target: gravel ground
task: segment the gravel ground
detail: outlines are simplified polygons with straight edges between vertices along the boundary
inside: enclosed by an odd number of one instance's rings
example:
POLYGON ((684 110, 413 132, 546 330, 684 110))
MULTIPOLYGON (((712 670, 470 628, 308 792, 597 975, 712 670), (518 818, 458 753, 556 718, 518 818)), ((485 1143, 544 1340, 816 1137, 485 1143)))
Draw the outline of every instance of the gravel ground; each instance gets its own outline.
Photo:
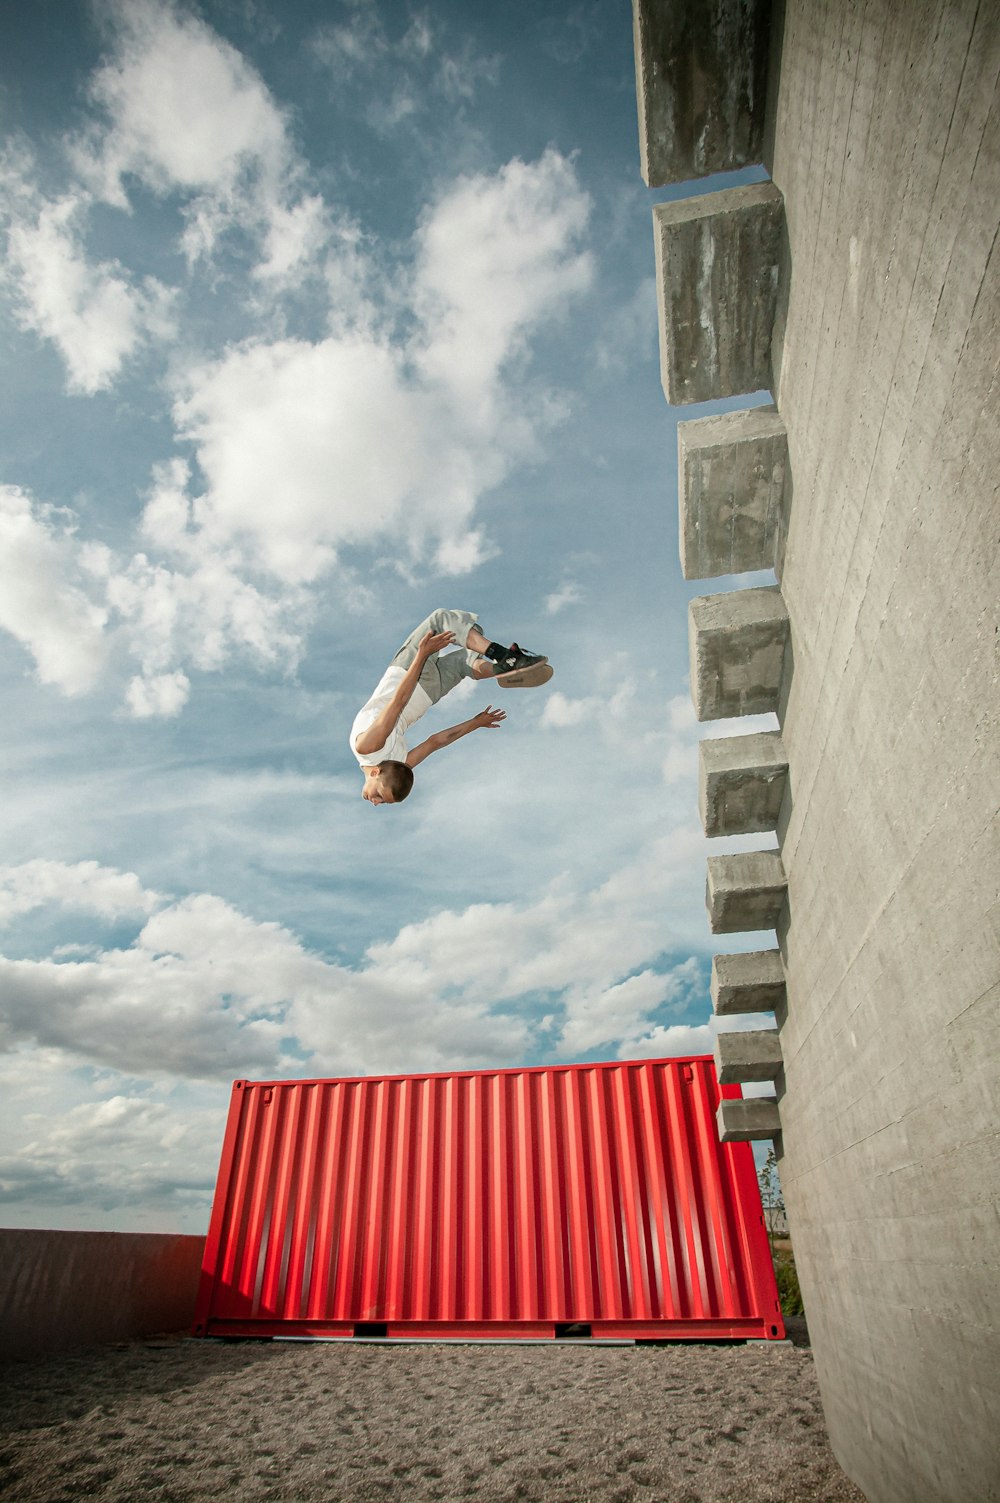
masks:
POLYGON ((0 1371, 0 1498, 63 1503, 86 1496, 127 1501, 213 1499, 222 1494, 285 1503, 360 1503, 384 1499, 521 1500, 562 1503, 865 1503, 832 1456, 825 1431, 811 1353, 807 1346, 465 1346, 216 1342, 174 1337, 12 1364, 0 1371))

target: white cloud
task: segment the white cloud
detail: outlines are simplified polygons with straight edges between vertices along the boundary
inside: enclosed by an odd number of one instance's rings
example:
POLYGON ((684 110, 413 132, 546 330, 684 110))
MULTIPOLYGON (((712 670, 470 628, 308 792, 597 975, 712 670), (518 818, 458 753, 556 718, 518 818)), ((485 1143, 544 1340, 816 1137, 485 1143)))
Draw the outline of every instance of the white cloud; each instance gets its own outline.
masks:
POLYGON ((28 1114, 16 1155, 0 1158, 0 1204, 57 1205, 65 1217, 67 1208, 79 1207, 84 1218, 120 1209, 132 1211, 138 1205, 158 1216, 157 1229, 162 1230, 164 1209, 176 1216, 190 1206, 203 1228, 216 1169, 221 1122, 218 1109, 179 1109, 174 1102, 142 1095, 117 1094, 102 1100, 88 1100, 66 1108, 65 1101, 56 1099, 45 1116, 28 1114))
POLYGON ((0 627, 13 635, 33 655, 40 681, 77 695, 93 687, 104 665, 106 650, 103 633, 108 613, 81 588, 79 563, 73 538, 59 514, 52 508, 34 508, 30 497, 18 487, 0 484, 0 575, 4 582, 0 597, 0 627))
POLYGON ((597 719, 601 712, 602 702, 595 697, 585 697, 570 699, 559 690, 551 692, 546 699, 540 722, 542 727, 560 729, 574 727, 597 719))
POLYGON ((325 244, 331 220, 322 200, 301 190, 304 170, 284 116, 256 69, 230 44, 196 16, 170 0, 106 0, 102 11, 111 51, 90 80, 89 98, 101 116, 72 142, 71 160, 90 194, 127 211, 133 179, 163 197, 177 196, 186 221, 180 243, 190 263, 213 254, 222 236, 232 229, 263 239, 262 259, 255 272, 269 283, 294 285, 325 244))
POLYGON ((488 424, 495 421, 496 380, 502 370, 521 349, 529 331, 541 320, 563 312, 567 298, 588 288, 594 271, 592 255, 576 248, 589 216, 590 200, 579 187, 572 162, 550 148, 536 164, 513 160, 493 176, 471 175, 459 180, 426 216, 419 231, 416 306, 426 331, 416 359, 426 378, 456 394, 468 419, 488 424))
POLYGON ((329 210, 321 197, 304 195, 297 203, 287 207, 277 203, 271 212, 264 239, 263 259, 254 269, 254 275, 263 280, 288 283, 305 268, 317 260, 331 233, 329 210))
POLYGON ((164 0, 118 0, 105 6, 114 50, 91 80, 91 97, 108 117, 108 126, 80 144, 79 159, 98 191, 111 202, 126 207, 125 175, 134 175, 160 193, 181 189, 231 194, 243 173, 253 168, 268 183, 278 178, 289 152, 284 119, 259 76, 239 53, 195 16, 164 0))
POLYGON ((579 603, 583 597, 579 585, 571 581, 565 581, 558 589, 547 596, 544 603, 547 614, 554 615, 563 610, 566 606, 579 603))
POLYGON ((0 923, 9 923, 13 918, 41 907, 55 904, 64 908, 89 911, 106 918, 115 918, 126 914, 149 913, 162 901, 158 894, 144 889, 136 874, 102 866, 93 860, 70 864, 39 858, 17 866, 0 867, 0 923))
POLYGON ((158 717, 170 718, 178 714, 186 703, 190 693, 190 682, 183 672, 177 670, 171 673, 155 674, 148 676, 137 675, 131 679, 126 690, 125 702, 132 715, 139 719, 158 717))
POLYGON ((88 907, 106 916, 139 911, 149 915, 132 944, 75 957, 63 946, 60 958, 0 960, 5 1048, 30 1043, 125 1072, 211 1078, 246 1072, 288 1073, 283 1040, 293 1036, 313 1071, 440 1069, 472 1064, 517 1064, 534 1045, 541 1009, 559 1024, 558 1056, 643 1038, 658 1008, 699 1005, 705 997, 701 967, 693 958, 662 974, 656 958, 680 941, 669 920, 670 893, 690 872, 690 836, 676 835, 657 841, 595 890, 575 891, 564 879, 523 905, 480 903, 402 928, 392 940, 371 946, 357 966, 333 962, 306 947, 280 923, 256 921, 216 896, 202 893, 171 902, 144 891, 136 876, 86 864, 31 863, 3 874, 9 914, 49 901, 68 908, 88 907))
POLYGON ((82 230, 89 201, 82 195, 70 194, 54 202, 43 202, 24 180, 14 183, 7 177, 9 216, 7 277, 15 289, 17 314, 22 326, 53 342, 65 362, 71 390, 89 395, 108 388, 123 365, 146 341, 170 338, 174 331, 170 291, 152 276, 137 283, 117 261, 92 262, 87 258, 82 230))
POLYGON ((708 1022, 697 1025, 674 1024, 668 1025, 656 1025, 638 1039, 631 1039, 620 1047, 618 1057, 652 1059, 711 1053, 715 1033, 708 1022))
POLYGON ((140 668, 125 688, 125 707, 137 718, 176 715, 187 700, 190 684, 184 665, 206 672, 219 670, 237 654, 260 666, 291 669, 297 662, 310 616, 309 604, 294 587, 269 596, 242 578, 223 551, 211 550, 190 526, 187 497, 182 493, 187 469, 174 465, 160 469, 143 518, 148 538, 175 559, 176 567, 152 562, 144 552, 123 560, 103 545, 81 543, 72 531, 70 515, 38 503, 17 487, 0 486, 0 569, 6 582, 0 597, 0 626, 17 638, 32 655, 40 681, 75 695, 93 688, 108 665, 124 652, 140 668))
MULTIPOLYGON (((207 489, 190 501, 194 526, 209 549, 239 548, 248 564, 288 584, 311 583, 332 567, 341 549, 379 543, 403 560, 423 557, 427 546, 442 573, 464 572, 491 556, 492 546, 471 520, 476 504, 536 444, 538 425, 556 416, 536 394, 518 401, 505 375, 540 324, 557 315, 590 281, 591 259, 576 248, 590 208, 569 162, 550 151, 537 164, 511 163, 498 174, 462 179, 426 216, 417 237, 414 304, 420 322, 410 347, 389 341, 366 298, 342 330, 322 340, 249 341, 187 371, 174 409, 179 435, 194 445, 207 489)), ((348 296, 360 297, 359 279, 349 271, 348 296)))
POLYGON ((225 1104, 218 1096, 213 1115, 168 1102, 168 1092, 195 1090, 182 1082, 226 1081, 237 1076, 280 1077, 518 1065, 533 1054, 568 1060, 595 1053, 622 1058, 708 1052, 716 1023, 680 1021, 708 1013, 705 958, 666 964, 663 955, 684 953, 686 921, 675 918, 700 848, 693 830, 654 839, 592 888, 562 876, 519 902, 487 902, 442 910, 369 947, 354 964, 317 953, 283 924, 258 920, 210 892, 174 899, 147 890, 136 874, 87 863, 38 861, 0 871, 0 914, 12 918, 45 904, 65 915, 92 912, 110 922, 134 915, 140 927, 133 941, 100 947, 88 923, 86 949, 63 944, 36 959, 0 959, 1 1078, 14 1080, 28 1110, 40 1113, 20 1130, 16 1155, 0 1161, 0 1199, 12 1205, 128 1207, 130 1196, 178 1215, 203 1216, 225 1104))

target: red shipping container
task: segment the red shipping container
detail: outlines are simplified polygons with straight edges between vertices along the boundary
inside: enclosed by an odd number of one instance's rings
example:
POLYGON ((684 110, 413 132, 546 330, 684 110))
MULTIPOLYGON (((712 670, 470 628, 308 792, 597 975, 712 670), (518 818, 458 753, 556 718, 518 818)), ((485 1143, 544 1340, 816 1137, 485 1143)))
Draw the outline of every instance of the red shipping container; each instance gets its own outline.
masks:
POLYGON ((408 1076, 234 1083, 193 1329, 196 1335, 554 1338, 569 1333, 619 1339, 781 1338, 784 1334, 751 1147, 718 1142, 715 1115, 720 1095, 739 1095, 739 1087, 719 1087, 711 1056, 690 1058, 408 1076))

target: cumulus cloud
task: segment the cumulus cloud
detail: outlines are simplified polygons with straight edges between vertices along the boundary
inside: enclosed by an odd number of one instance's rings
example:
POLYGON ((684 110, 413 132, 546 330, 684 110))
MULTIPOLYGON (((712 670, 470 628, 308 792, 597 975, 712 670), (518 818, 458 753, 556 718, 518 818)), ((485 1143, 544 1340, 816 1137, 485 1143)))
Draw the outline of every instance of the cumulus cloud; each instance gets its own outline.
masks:
POLYGON ((160 192, 176 189, 231 191, 246 168, 253 164, 267 179, 279 173, 288 151, 284 119, 257 73, 232 46, 192 14, 164 0, 115 0, 104 8, 113 50, 91 79, 90 95, 107 116, 108 124, 78 146, 80 159, 105 197, 125 208, 127 202, 123 178, 132 174, 160 192))
POLYGON ((489 557, 493 548, 472 515, 481 498, 533 449, 546 414, 544 401, 518 399, 506 377, 539 326, 559 313, 590 283, 592 260, 578 247, 590 207, 569 161, 550 151, 537 164, 511 163, 497 174, 463 178, 439 199, 422 221, 416 240, 412 306, 418 322, 408 340, 393 338, 354 283, 350 295, 361 298, 350 325, 322 340, 252 340, 186 370, 173 411, 179 436, 194 446, 205 489, 187 502, 199 539, 213 549, 236 547, 250 565, 289 585, 311 583, 332 567, 342 550, 379 543, 412 560, 430 552, 439 573, 465 572, 489 557))
POLYGON ((690 876, 697 843, 692 831, 654 840, 591 889, 559 878, 530 900, 445 909, 371 946, 353 963, 320 954, 282 923, 258 920, 211 892, 175 898, 149 891, 136 874, 85 862, 36 861, 0 870, 0 916, 11 920, 44 904, 58 914, 92 913, 109 922, 135 919, 135 938, 101 948, 92 942, 81 952, 66 944, 34 959, 0 959, 0 1082, 14 1082, 29 1114, 13 1155, 0 1159, 0 1200, 21 1204, 127 1206, 130 1195, 152 1206, 190 1204, 201 1215, 214 1169, 225 1102, 216 1094, 212 1113, 189 1104, 234 1077, 279 1077, 515 1066, 532 1056, 569 1061, 588 1054, 630 1058, 708 1052, 716 1029, 708 1014, 706 961, 685 951, 671 914, 690 876))
POLYGON ((298 660, 310 616, 309 604, 295 588, 271 596, 247 581, 223 551, 207 549, 189 525, 188 503, 182 489, 187 471, 183 465, 160 469, 146 507, 144 523, 147 538, 172 557, 168 563, 153 562, 143 551, 126 558, 77 538, 71 514, 39 503, 17 487, 0 486, 0 570, 6 581, 0 600, 0 626, 18 639, 33 658, 39 679, 73 695, 93 688, 107 666, 123 653, 140 671, 132 675, 125 690, 125 706, 136 719, 177 715, 187 700, 191 684, 182 664, 204 672, 219 670, 237 654, 260 666, 290 670, 298 660))
POLYGON ((528 331, 540 320, 562 313, 568 297, 587 289, 595 267, 590 252, 577 248, 589 215, 590 201, 577 182, 573 163, 551 148, 535 163, 512 160, 495 175, 472 174, 458 181, 425 216, 418 235, 418 260, 415 303, 426 331, 416 358, 426 378, 455 394, 470 418, 486 422, 492 417, 497 375, 522 348, 528 331))
POLYGON ((162 1215, 162 1208, 182 1209, 189 1204, 203 1219, 215 1179, 220 1128, 219 1111, 205 1108, 179 1111, 172 1102, 143 1095, 117 1094, 104 1099, 76 1104, 67 1109, 61 1101, 45 1116, 27 1114, 25 1140, 16 1155, 0 1156, 0 1203, 39 1203, 106 1212, 141 1204, 162 1215))
POLYGON ((27 205, 16 208, 8 232, 8 279, 15 285, 18 316, 22 326, 53 342, 65 362, 71 390, 91 394, 109 388, 124 363, 145 341, 169 338, 174 331, 170 290, 152 276, 137 281, 116 261, 91 262, 86 255, 82 225, 88 203, 82 196, 70 194, 54 202, 42 202, 29 193, 27 205))
POLYGON ((94 861, 86 861, 70 864, 39 858, 19 865, 0 867, 0 923, 8 923, 15 917, 45 906, 54 905, 68 909, 88 911, 109 919, 123 915, 152 912, 162 901, 158 894, 144 888, 136 874, 105 867, 94 861))
POLYGON ((50 507, 34 507, 31 497, 17 486, 0 485, 0 574, 4 582, 0 597, 0 626, 14 636, 33 657, 40 680, 74 696, 93 687, 106 661, 104 634, 108 611, 88 594, 74 537, 65 515, 50 507))
POLYGON ((567 580, 556 590, 547 596, 544 602, 546 613, 550 615, 555 615, 570 605, 579 603, 582 598, 582 592, 578 584, 567 580))
POLYGON ((132 943, 73 958, 70 952, 36 959, 0 960, 3 1048, 32 1044, 125 1072, 215 1079, 237 1073, 288 1073, 287 1042, 295 1039, 296 1059, 321 1072, 431 1069, 517 1063, 538 1044, 544 1014, 559 1058, 644 1039, 660 1013, 704 1003, 703 964, 693 957, 664 967, 662 953, 680 941, 665 920, 671 890, 690 870, 690 837, 677 835, 657 841, 595 889, 579 891, 560 881, 530 904, 473 904, 461 911, 446 910, 400 930, 392 940, 372 945, 356 965, 335 962, 309 949, 283 925, 255 920, 215 895, 203 893, 172 901, 145 891, 136 876, 84 863, 69 867, 45 861, 4 871, 0 887, 9 916, 47 902, 67 908, 86 907, 107 917, 134 912, 146 917, 132 943))
POLYGON ((103 13, 111 50, 90 81, 90 98, 102 118, 79 135, 72 154, 81 177, 93 195, 124 210, 130 208, 129 185, 133 178, 161 196, 176 195, 183 201, 186 227, 181 243, 190 261, 212 254, 222 234, 234 227, 264 235, 265 249, 260 274, 273 278, 291 273, 321 248, 326 236, 326 213, 319 199, 299 191, 303 171, 284 116, 258 73, 236 49, 192 13, 164 0, 107 0, 103 13))

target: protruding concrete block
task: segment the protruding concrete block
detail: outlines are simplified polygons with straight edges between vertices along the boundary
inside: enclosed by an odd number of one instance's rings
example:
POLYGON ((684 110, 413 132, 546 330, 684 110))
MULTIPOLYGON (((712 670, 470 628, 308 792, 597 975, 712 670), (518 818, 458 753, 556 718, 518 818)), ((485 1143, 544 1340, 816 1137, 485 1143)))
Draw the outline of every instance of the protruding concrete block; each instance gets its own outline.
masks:
POLYGON ((719 1139, 723 1142, 740 1142, 773 1139, 781 1132, 780 1116, 777 1104, 772 1098, 722 1099, 717 1110, 717 1124, 719 1139))
POLYGON ((788 776, 788 763, 780 732, 772 731, 741 736, 702 740, 699 749, 699 806, 705 834, 711 837, 775 830, 788 776))
POLYGON ((696 598, 689 605, 689 646, 692 693, 698 721, 777 711, 790 620, 778 587, 767 586, 696 598))
POLYGON ((767 1030, 721 1033, 716 1036, 714 1051, 718 1079, 722 1084, 776 1080, 783 1064, 781 1047, 777 1030, 767 1030))
POLYGON ((660 336, 661 378, 666 398, 672 405, 702 401, 767 389, 772 383, 770 352, 776 305, 783 216, 782 195, 772 182, 731 189, 653 207, 660 336))
POLYGON ((684 422, 678 425, 680 559, 685 578, 705 578, 773 568, 781 522, 788 447, 785 425, 774 407, 768 406, 684 422))
POLYGON ((708 858, 706 897, 710 926, 713 933, 743 932, 776 928, 787 890, 787 880, 779 854, 775 852, 749 852, 708 858))
POLYGON ((771 0, 633 0, 633 26, 642 178, 651 188, 761 162, 767 85, 771 0))
POLYGON ((710 987, 714 1010, 721 1015, 726 1015, 774 1011, 786 1003, 785 974, 780 952, 776 949, 713 957, 710 987))

